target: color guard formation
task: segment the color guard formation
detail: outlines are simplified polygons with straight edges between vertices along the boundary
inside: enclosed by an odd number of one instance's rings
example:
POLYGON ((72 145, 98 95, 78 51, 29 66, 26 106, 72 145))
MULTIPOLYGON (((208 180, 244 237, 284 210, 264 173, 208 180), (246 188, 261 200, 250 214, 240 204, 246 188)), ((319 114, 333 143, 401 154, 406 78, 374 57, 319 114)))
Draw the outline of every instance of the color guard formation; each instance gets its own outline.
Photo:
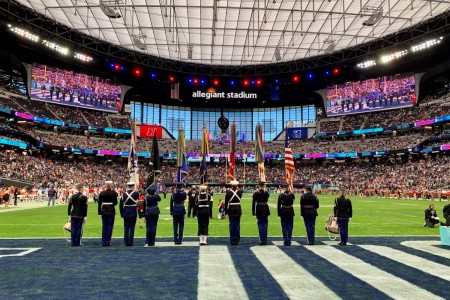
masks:
MULTIPOLYGON (((146 242, 145 247, 155 246, 158 220, 160 213, 159 204, 161 197, 156 193, 157 185, 151 185, 147 190, 145 198, 140 197, 139 192, 135 190, 135 182, 128 182, 126 190, 121 190, 120 195, 114 190, 113 181, 105 181, 105 190, 100 193, 98 199, 98 213, 102 220, 102 247, 111 246, 112 235, 115 221, 115 206, 119 204, 120 215, 124 222, 124 238, 123 242, 125 246, 133 246, 135 229, 139 208, 145 217, 146 223, 146 242)), ((186 216, 185 202, 189 201, 190 213, 197 219, 198 228, 199 246, 206 245, 209 232, 209 221, 212 216, 212 195, 206 185, 199 186, 199 192, 194 185, 187 194, 182 188, 178 183, 170 199, 170 213, 173 219, 173 240, 175 245, 183 244, 185 214, 186 216)), ((244 194, 237 181, 231 181, 225 195, 225 203, 219 203, 222 207, 223 218, 228 216, 229 224, 230 245, 234 246, 239 245, 241 236, 240 227, 242 213, 241 202, 244 194)), ((252 214, 257 220, 259 236, 259 246, 267 245, 268 225, 268 219, 270 215, 269 202, 270 194, 266 189, 265 182, 260 182, 257 189, 252 196, 252 214)), ((72 246, 81 246, 82 228, 87 215, 87 197, 83 195, 84 185, 77 185, 78 192, 72 196, 69 202, 68 211, 71 223, 72 246)), ((291 245, 295 211, 294 213, 295 196, 291 191, 288 184, 285 189, 278 197, 277 206, 277 214, 281 222, 283 240, 286 247, 291 245)), ((300 199, 300 215, 304 222, 307 235, 307 245, 314 245, 315 239, 315 223, 319 206, 319 200, 310 187, 306 187, 305 192, 300 199)), ((340 191, 340 196, 335 201, 334 214, 341 229, 341 245, 346 245, 348 237, 348 223, 352 216, 351 201, 345 197, 344 191, 340 191)))

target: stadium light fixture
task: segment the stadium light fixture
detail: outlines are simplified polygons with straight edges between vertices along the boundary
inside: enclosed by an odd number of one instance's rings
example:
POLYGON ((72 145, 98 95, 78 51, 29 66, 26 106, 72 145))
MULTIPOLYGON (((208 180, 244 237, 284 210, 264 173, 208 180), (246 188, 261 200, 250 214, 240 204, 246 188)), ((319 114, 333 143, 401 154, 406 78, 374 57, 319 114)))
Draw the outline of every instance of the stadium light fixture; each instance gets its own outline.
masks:
POLYGON ((382 56, 380 60, 383 63, 388 63, 392 61, 400 58, 408 54, 409 53, 408 50, 403 50, 394 53, 382 56))
POLYGON ((383 8, 381 7, 377 7, 367 6, 362 9, 363 14, 364 13, 371 13, 371 14, 368 19, 363 22, 363 25, 366 26, 373 26, 379 22, 380 22, 383 17, 383 8))
POLYGON ((99 0, 99 6, 102 11, 107 17, 112 18, 121 18, 121 16, 120 11, 116 8, 117 4, 117 1, 111 0, 99 0), (109 5, 107 4, 112 4, 114 5, 109 5))
POLYGON ((276 47, 275 51, 274 55, 275 53, 275 57, 276 61, 280 61, 281 59, 281 55, 279 47, 276 47))
POLYGON ((40 37, 28 31, 18 27, 15 27, 10 24, 7 24, 8 28, 13 32, 18 35, 34 42, 38 42, 40 37))
POLYGON ((146 35, 142 34, 138 34, 140 35, 132 35, 131 38, 134 46, 135 46, 139 49, 145 51, 147 48, 145 41, 146 35))
POLYGON ((80 60, 84 62, 89 62, 93 61, 93 58, 92 57, 81 53, 76 52, 75 51, 74 58, 80 60))
POLYGON ((439 37, 441 38, 431 39, 426 41, 420 44, 412 46, 411 49, 412 52, 415 52, 427 49, 431 47, 440 43, 443 39, 443 37, 439 37))
POLYGON ((376 62, 373 60, 370 60, 360 63, 357 64, 357 67, 363 69, 369 68, 373 66, 376 66, 376 62))
POLYGON ((188 59, 192 59, 193 57, 193 45, 191 42, 189 45, 188 43, 187 50, 188 50, 187 55, 188 59))
POLYGON ((53 42, 51 42, 47 40, 43 40, 43 44, 49 48, 58 52, 64 55, 67 55, 69 53, 69 49, 66 47, 61 46, 53 42))

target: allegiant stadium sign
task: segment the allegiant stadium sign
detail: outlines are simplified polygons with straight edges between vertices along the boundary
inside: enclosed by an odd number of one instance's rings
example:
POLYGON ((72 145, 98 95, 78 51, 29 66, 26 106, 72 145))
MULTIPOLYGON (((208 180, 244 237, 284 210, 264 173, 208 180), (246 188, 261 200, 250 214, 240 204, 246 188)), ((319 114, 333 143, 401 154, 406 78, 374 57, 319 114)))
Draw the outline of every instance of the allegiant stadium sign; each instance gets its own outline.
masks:
POLYGON ((238 93, 236 92, 207 92, 197 91, 192 93, 192 97, 194 98, 215 99, 257 99, 257 94, 255 93, 249 93, 242 91, 238 93))

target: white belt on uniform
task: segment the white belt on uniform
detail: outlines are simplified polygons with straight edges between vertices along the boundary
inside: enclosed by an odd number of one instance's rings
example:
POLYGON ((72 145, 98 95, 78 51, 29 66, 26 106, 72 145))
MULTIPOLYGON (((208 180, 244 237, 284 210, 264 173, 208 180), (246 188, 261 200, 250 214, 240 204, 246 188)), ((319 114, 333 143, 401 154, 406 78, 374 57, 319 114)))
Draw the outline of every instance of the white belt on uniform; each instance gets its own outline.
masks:
POLYGON ((235 203, 229 203, 229 205, 240 205, 240 203, 239 203, 233 202, 235 203))
POLYGON ((209 205, 200 205, 197 207, 209 207, 209 205))
POLYGON ((112 201, 111 203, 109 202, 107 203, 101 203, 104 205, 113 205, 112 201))

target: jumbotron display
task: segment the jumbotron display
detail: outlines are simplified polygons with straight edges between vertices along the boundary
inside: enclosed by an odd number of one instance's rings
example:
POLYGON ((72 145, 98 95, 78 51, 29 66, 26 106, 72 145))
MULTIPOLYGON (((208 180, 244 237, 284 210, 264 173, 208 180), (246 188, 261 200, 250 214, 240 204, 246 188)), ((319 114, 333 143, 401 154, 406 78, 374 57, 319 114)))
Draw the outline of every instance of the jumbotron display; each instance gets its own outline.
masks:
POLYGON ((107 110, 117 112, 120 108, 121 85, 109 83, 109 80, 90 75, 38 64, 33 64, 32 68, 31 89, 31 98, 33 99, 68 105, 101 110, 107 110))
POLYGON ((414 74, 401 74, 399 75, 393 75, 370 79, 362 81, 350 82, 344 84, 331 86, 327 89, 327 93, 325 101, 326 112, 327 116, 341 115, 370 112, 391 109, 413 106, 416 101, 415 78, 414 74))

